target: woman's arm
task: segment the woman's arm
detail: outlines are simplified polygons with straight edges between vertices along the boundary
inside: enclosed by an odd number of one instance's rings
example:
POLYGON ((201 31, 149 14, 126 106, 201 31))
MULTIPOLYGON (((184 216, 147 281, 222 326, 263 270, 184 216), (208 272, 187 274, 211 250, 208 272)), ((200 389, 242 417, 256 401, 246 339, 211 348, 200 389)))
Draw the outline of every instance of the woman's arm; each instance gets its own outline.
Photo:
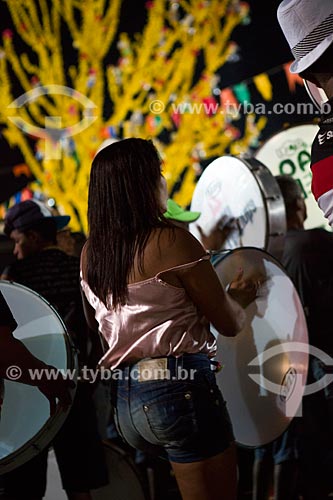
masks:
POLYGON ((71 403, 71 398, 69 389, 75 387, 75 383, 69 380, 65 380, 60 372, 56 379, 48 379, 47 374, 47 370, 57 371, 54 367, 47 365, 37 358, 17 339, 12 334, 12 330, 9 326, 1 325, 0 328, 0 376, 7 379, 12 380, 9 368, 14 367, 15 371, 15 381, 30 385, 37 386, 40 391, 46 396, 50 404, 50 412, 52 416, 56 409, 56 398, 59 399, 59 405, 66 409, 71 403), (38 374, 40 376, 32 378, 31 373, 38 374), (19 378, 16 377, 18 372, 20 372, 19 378))
POLYGON ((180 273, 180 279, 187 293, 203 315, 210 321, 219 333, 228 336, 235 336, 243 328, 246 317, 243 307, 227 293, 224 290, 214 269, 209 261, 203 261, 192 268, 180 273))
MULTIPOLYGON (((212 265, 207 259, 190 268, 176 271, 177 276, 187 293, 203 315, 211 322, 218 332, 226 336, 235 336, 243 327, 245 322, 246 316, 244 309, 255 297, 255 293, 251 284, 244 282, 240 273, 236 278, 232 285, 232 290, 236 300, 226 293, 212 265)), ((174 244, 172 246, 172 251, 177 255, 180 262, 190 262, 200 259, 205 254, 202 246, 191 234, 184 231, 176 231, 174 244)))
POLYGON ((24 344, 13 336, 11 329, 9 326, 0 325, 0 376, 8 379, 6 371, 9 367, 16 366, 22 371, 20 378, 16 381, 32 385, 38 385, 38 379, 32 380, 28 370, 43 372, 48 366, 37 358, 26 348, 24 344))

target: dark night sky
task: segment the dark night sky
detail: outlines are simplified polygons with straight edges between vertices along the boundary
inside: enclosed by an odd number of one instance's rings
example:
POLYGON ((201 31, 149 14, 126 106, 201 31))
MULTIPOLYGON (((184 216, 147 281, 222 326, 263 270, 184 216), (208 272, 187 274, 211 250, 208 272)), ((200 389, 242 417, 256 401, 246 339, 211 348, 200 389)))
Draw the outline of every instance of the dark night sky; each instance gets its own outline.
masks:
MULTIPOLYGON (((250 8, 250 13, 251 23, 247 25, 241 25, 236 27, 231 38, 239 44, 241 60, 237 63, 231 63, 226 65, 223 69, 223 86, 232 85, 257 74, 268 70, 291 60, 291 55, 288 44, 285 40, 277 20, 276 14, 278 6, 281 0, 248 0, 250 8)), ((145 4, 145 0, 128 0, 124 0, 122 3, 120 24, 119 31, 126 31, 129 33, 134 33, 142 30, 146 19, 145 4)))
MULTIPOLYGON (((231 38, 240 45, 241 60, 237 63, 229 63, 223 72, 224 78, 223 86, 236 83, 242 80, 286 62, 291 59, 289 48, 283 36, 277 21, 276 13, 280 0, 249 0, 251 24, 236 26, 231 38)), ((125 31, 131 34, 142 31, 146 18, 145 0, 123 0, 121 10, 119 32, 125 31)), ((1 1, 0 8, 0 32, 12 25, 6 4, 1 1)), ((19 37, 15 37, 15 43, 20 47, 19 37)))
MULTIPOLYGON (((277 20, 276 14, 278 6, 281 0, 248 0, 250 8, 250 13, 251 23, 247 25, 241 25, 236 27, 232 35, 232 40, 236 41, 240 47, 241 60, 237 63, 231 63, 224 68, 223 75, 223 86, 228 86, 250 77, 291 60, 291 55, 288 44, 285 40, 277 20)), ((139 31, 143 28, 146 19, 145 6, 146 0, 127 0, 123 0, 121 11, 120 27, 119 31, 125 31, 132 33, 139 31)))
POLYGON ((249 0, 251 23, 247 25, 241 25, 236 27, 232 35, 232 39, 236 41, 240 47, 241 60, 237 63, 233 63, 229 64, 225 74, 226 85, 233 84, 270 69, 289 61, 292 57, 287 43, 279 26, 276 15, 277 10, 280 0, 271 0, 267 1, 255 0, 249 0))

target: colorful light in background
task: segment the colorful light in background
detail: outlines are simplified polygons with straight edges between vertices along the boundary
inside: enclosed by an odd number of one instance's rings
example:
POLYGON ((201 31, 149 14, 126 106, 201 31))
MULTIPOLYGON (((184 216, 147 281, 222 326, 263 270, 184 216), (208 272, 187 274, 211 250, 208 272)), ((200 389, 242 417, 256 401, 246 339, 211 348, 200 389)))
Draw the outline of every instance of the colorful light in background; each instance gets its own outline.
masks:
MULTIPOLYGON (((246 115, 242 132, 237 125, 238 115, 231 108, 251 98, 247 83, 242 82, 229 89, 225 89, 217 74, 226 61, 235 59, 237 47, 229 38, 236 25, 250 22, 248 4, 237 0, 154 0, 146 3, 147 20, 143 30, 131 38, 125 33, 117 34, 120 16, 121 1, 89 0, 78 2, 74 0, 51 0, 48 4, 43 1, 6 0, 16 32, 6 29, 3 33, 3 45, 0 49, 0 122, 4 127, 2 132, 9 144, 18 147, 38 182, 32 188, 55 200, 61 212, 71 214, 73 229, 86 229, 87 191, 91 161, 101 143, 109 137, 134 137, 153 138, 163 158, 169 190, 176 202, 184 206, 189 204, 203 160, 230 151, 233 155, 245 151, 256 142, 266 123, 265 116, 246 115), (71 95, 42 95, 20 107, 7 107, 19 96, 10 79, 13 72, 24 94, 39 87, 57 85, 72 89, 71 95), (76 124, 87 117, 87 110, 80 100, 80 96, 87 98, 96 106, 90 113, 94 120, 91 124, 74 135, 76 124), (28 137, 33 134, 33 127, 43 128, 44 134, 34 145, 28 137), (69 68, 66 53, 70 38, 76 61, 69 68), (18 53, 14 47, 19 36, 29 48, 25 53, 18 53), (113 63, 110 48, 116 46, 120 56, 117 63, 113 63), (21 129, 15 123, 15 116, 20 118, 21 129)), ((264 99, 272 99, 269 77, 263 73, 253 80, 264 99)))

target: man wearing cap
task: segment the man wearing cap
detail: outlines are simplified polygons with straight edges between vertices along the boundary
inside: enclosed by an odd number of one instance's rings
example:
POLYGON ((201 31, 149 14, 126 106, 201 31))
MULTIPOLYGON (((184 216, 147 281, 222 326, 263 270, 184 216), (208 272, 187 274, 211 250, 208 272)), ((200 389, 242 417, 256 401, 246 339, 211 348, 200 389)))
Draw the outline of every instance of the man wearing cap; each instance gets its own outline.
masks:
MULTIPOLYGON (((67 225, 70 218, 66 216, 53 216, 46 206, 34 200, 27 200, 16 205, 9 209, 5 218, 4 233, 15 241, 14 252, 18 260, 5 269, 1 278, 15 281, 28 287, 40 294, 54 306, 64 321, 79 352, 79 361, 81 365, 87 363, 87 328, 84 320, 79 283, 79 261, 77 257, 67 255, 56 246, 56 232, 67 225)), ((87 381, 79 382, 73 405, 65 423, 52 443, 60 470, 63 486, 70 500, 91 500, 90 490, 105 485, 108 481, 102 446, 98 436, 95 411, 92 400, 91 385, 87 381)), ((45 493, 46 483, 47 450, 26 464, 4 476, 5 498, 12 500, 32 499, 37 500, 42 499, 45 493)))
POLYGON ((321 209, 333 228, 333 0, 284 0, 278 7, 278 20, 282 30, 289 44, 295 59, 290 68, 291 73, 299 73, 301 77, 313 83, 324 90, 329 100, 325 105, 324 112, 319 123, 320 129, 313 142, 311 157, 312 181, 312 191, 321 209))

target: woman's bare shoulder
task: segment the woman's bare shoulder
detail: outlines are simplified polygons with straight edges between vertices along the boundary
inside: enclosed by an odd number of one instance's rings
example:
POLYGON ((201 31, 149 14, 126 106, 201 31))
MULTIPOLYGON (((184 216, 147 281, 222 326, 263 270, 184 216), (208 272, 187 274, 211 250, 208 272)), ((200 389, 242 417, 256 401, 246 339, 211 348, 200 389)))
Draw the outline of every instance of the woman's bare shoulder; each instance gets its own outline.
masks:
POLYGON ((155 233, 154 244, 158 250, 162 259, 168 262, 170 267, 183 264, 197 260, 204 256, 206 252, 201 244, 191 233, 184 229, 174 226, 176 227, 164 228, 155 233))

